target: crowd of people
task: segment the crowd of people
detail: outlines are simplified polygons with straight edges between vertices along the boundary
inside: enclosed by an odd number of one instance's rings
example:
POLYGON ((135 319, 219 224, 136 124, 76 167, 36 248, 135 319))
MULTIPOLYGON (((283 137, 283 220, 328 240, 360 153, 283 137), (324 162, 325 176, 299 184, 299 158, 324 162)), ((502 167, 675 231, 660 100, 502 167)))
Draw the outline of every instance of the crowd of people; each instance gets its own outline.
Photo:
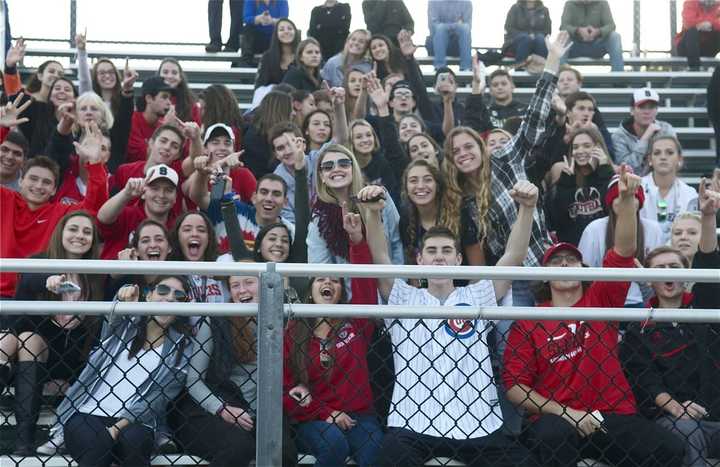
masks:
MULTIPOLYGON (((284 0, 231 1, 232 27, 226 50, 242 49, 246 65, 260 51, 255 107, 243 113, 229 87, 216 83, 195 96, 179 61, 168 57, 134 92, 138 76, 126 60, 121 70, 108 58, 89 63, 86 38, 78 34, 78 84, 67 78, 62 63, 48 59, 21 82, 19 70, 27 46, 20 38, 5 57, 0 132, 0 258, 15 258, 387 264, 706 269, 720 268, 716 230, 720 200, 720 168, 694 188, 680 180, 684 150, 671 125, 656 118, 661 96, 652 88, 634 89, 628 115, 611 135, 579 71, 564 64, 564 57, 609 52, 613 69, 623 68, 620 42, 606 1, 568 0, 559 33, 551 40, 548 10, 538 1, 517 1, 508 14, 506 45, 522 64, 531 53, 545 58, 530 102, 518 101, 511 73, 500 67, 488 75, 483 62, 460 43, 460 69, 472 71, 471 93, 460 99, 456 72, 444 62, 449 37, 469 37, 472 2, 428 2, 436 69, 434 92, 429 94, 415 56, 412 17, 401 1, 362 2, 368 28, 349 32, 350 8, 332 0, 314 9, 308 38, 302 40, 284 0)), ((616 466, 701 466, 720 453, 720 328, 717 324, 631 323, 574 320, 346 319, 288 319, 284 337, 283 412, 283 465, 296 465, 299 453, 312 454, 318 466, 344 465, 347 458, 362 466, 422 465, 433 456, 450 457, 475 466, 573 466, 587 457, 616 466)), ((258 349, 256 318, 210 316, 1 316, 0 325, 0 392, 14 388, 15 456, 69 454, 80 466, 149 465, 152 453, 181 451, 199 456, 214 466, 248 466, 255 454, 258 349), (61 398, 47 443, 36 440, 37 421, 45 391, 61 398)), ((637 282, 416 280, 324 277, 284 279, 285 303, 443 306, 631 307, 720 309, 719 284, 685 282, 680 271, 676 282, 637 282)), ((0 273, 0 300, 28 300, 258 303, 258 276, 161 275, 150 271, 144 275, 0 273)), ((209 1, 210 52, 222 49, 218 28, 222 2, 209 1)), ((708 92, 708 112, 717 121, 720 68, 716 68, 708 92)), ((686 1, 686 34, 694 9, 720 11, 716 1, 686 1)), ((691 48, 708 30, 703 21, 683 47, 691 48)))

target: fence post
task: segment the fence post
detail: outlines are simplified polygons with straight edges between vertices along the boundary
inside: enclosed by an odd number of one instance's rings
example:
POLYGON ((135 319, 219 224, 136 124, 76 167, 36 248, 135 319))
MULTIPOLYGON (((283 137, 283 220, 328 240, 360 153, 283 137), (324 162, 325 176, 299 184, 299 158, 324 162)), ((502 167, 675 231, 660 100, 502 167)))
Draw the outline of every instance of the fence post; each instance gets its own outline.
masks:
POLYGON ((257 372, 257 407, 256 466, 261 467, 273 467, 282 465, 282 422, 283 418, 282 403, 282 382, 283 360, 282 356, 283 334, 283 320, 284 290, 281 275, 275 271, 275 263, 267 263, 267 272, 261 273, 260 284, 260 301, 258 307, 257 334, 258 357, 257 372))
POLYGON ((641 40, 641 7, 640 0, 634 0, 633 5, 633 57, 637 57, 640 55, 641 45, 640 46, 641 40))
POLYGON ((671 34, 670 41, 671 53, 674 57, 677 53, 675 43, 675 37, 677 33, 677 5, 676 0, 670 0, 670 28, 671 34))
MULTIPOLYGON (((71 48, 76 47, 75 38, 77 31, 77 0, 70 0, 70 35, 69 40, 71 48)), ((75 63, 75 58, 74 56, 70 58, 71 63, 75 63)))

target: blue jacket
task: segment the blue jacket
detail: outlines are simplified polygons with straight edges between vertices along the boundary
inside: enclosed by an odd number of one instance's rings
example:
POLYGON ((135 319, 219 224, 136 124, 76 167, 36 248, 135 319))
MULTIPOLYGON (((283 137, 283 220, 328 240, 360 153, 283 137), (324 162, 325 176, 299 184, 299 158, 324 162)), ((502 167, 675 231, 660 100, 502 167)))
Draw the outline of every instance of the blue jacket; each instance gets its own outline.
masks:
POLYGON ((260 31, 269 36, 273 33, 274 25, 265 26, 254 24, 254 18, 267 10, 272 18, 287 18, 289 15, 289 6, 287 0, 270 0, 269 5, 260 0, 246 0, 244 4, 243 15, 243 21, 245 25, 252 25, 260 31))
MULTIPOLYGON (((119 417, 154 428, 157 426, 157 417, 165 414, 167 404, 177 396, 185 385, 189 361, 194 349, 193 340, 188 338, 178 361, 178 355, 183 336, 171 327, 162 345, 160 364, 138 388, 130 403, 125 406, 119 417)), ((61 430, 68 421, 83 405, 94 400, 103 378, 109 371, 114 362, 135 338, 141 318, 137 316, 118 316, 110 321, 104 321, 101 336, 100 345, 91 352, 85 367, 75 383, 70 387, 57 410, 58 422, 51 431, 54 433, 61 430)))

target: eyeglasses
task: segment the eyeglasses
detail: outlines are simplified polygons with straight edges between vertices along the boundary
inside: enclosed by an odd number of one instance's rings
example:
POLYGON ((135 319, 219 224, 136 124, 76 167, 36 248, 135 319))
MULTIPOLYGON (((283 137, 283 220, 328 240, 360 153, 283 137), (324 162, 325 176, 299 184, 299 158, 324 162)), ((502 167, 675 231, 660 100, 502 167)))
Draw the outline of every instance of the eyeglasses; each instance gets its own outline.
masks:
POLYGON ((551 257, 547 263, 551 266, 558 266, 564 263, 569 264, 576 264, 580 263, 580 261, 575 254, 567 254, 563 255, 559 254, 551 257))
POLYGON ((663 222, 667 221, 668 217, 668 205, 666 201, 661 199, 658 199, 657 204, 657 218, 658 222, 663 222))
POLYGON ((393 96, 394 98, 401 99, 411 99, 413 96, 413 94, 408 92, 396 92, 393 96))
POLYGON ((346 169, 352 167, 352 161, 347 158, 342 158, 344 159, 339 159, 335 161, 325 161, 321 163, 319 167, 322 172, 328 172, 336 168, 336 164, 340 168, 346 169))
POLYGON ((165 284, 158 284, 154 290, 157 294, 164 297, 169 295, 172 293, 176 301, 180 302, 184 302, 188 301, 189 297, 184 291, 180 290, 173 289, 165 284))

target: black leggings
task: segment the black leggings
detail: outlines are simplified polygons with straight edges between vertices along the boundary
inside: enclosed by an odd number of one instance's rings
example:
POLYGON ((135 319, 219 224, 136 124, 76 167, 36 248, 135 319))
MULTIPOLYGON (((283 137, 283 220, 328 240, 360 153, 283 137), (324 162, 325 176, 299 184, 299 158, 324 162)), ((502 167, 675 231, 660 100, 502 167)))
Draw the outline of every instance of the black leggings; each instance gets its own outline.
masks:
POLYGON ((154 433, 149 427, 136 423, 132 423, 121 430, 117 440, 113 440, 107 428, 116 422, 115 418, 95 416, 78 412, 71 417, 65 425, 64 430, 65 442, 69 453, 81 467, 108 467, 114 462, 126 467, 145 466, 150 466, 150 459, 154 446, 154 433))
MULTIPOLYGON (((211 467, 246 467, 255 456, 255 450, 256 440, 254 431, 247 431, 235 425, 229 424, 220 417, 209 413, 195 402, 191 397, 184 395, 176 403, 169 416, 169 421, 175 436, 186 452, 199 456, 209 461, 211 467)), ((288 423, 283 420, 283 466, 290 467, 297 465, 297 453, 294 442, 291 436, 288 423)))

